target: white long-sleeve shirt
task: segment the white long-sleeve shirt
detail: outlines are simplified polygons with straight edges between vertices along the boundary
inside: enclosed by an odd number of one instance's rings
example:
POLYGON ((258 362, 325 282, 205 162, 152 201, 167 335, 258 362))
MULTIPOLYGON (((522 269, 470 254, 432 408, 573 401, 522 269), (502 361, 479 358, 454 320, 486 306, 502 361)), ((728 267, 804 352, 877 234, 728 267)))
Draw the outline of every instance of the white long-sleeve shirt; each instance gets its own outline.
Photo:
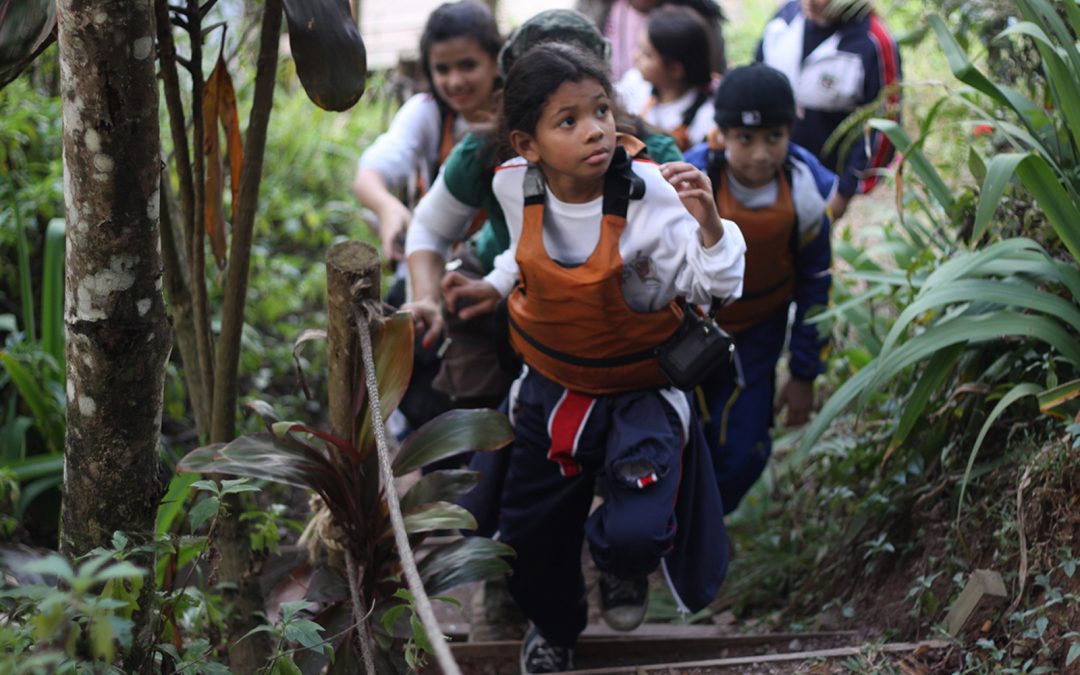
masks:
MULTIPOLYGON (((646 182, 644 198, 629 201, 626 226, 620 236, 619 249, 624 264, 623 293, 629 307, 636 311, 656 311, 679 295, 696 304, 707 304, 713 297, 734 299, 741 295, 744 270, 745 242, 737 224, 723 219, 723 237, 708 249, 702 245, 697 221, 685 208, 674 189, 662 176, 656 163, 634 160, 632 170, 646 182)), ((565 265, 578 265, 588 259, 599 242, 603 198, 577 204, 559 201, 549 190, 546 197, 542 235, 545 248, 551 258, 565 265)), ((493 188, 505 214, 510 236, 510 247, 496 258, 494 270, 485 277, 505 298, 518 278, 519 268, 515 258, 522 231, 524 202, 523 179, 528 162, 518 157, 505 163, 496 171, 493 188)))

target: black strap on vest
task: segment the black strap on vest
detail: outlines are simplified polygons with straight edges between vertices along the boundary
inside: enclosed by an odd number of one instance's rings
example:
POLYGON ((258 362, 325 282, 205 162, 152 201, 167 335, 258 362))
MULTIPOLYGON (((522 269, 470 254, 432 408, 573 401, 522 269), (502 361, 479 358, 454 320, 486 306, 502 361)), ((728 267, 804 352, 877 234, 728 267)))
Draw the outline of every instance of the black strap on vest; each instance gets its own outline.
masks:
POLYGON ((684 111, 681 120, 681 125, 688 130, 701 107, 709 100, 709 93, 704 90, 700 90, 692 103, 684 111))

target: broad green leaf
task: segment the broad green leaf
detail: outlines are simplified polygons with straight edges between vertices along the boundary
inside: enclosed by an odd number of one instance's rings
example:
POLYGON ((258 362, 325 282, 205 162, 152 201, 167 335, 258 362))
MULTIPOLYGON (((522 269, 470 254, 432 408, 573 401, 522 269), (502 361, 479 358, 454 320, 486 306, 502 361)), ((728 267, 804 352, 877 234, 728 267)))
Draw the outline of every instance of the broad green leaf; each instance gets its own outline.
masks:
MULTIPOLYGON (((1058 45, 1053 42, 1043 29, 1027 20, 1010 25, 998 37, 1016 34, 1024 34, 1033 39, 1043 61, 1043 67, 1047 75, 1047 80, 1056 102, 1059 113, 1063 115, 1067 128, 1076 129, 1080 128, 1080 93, 1075 85, 1080 74, 1080 63, 1072 60, 1068 64, 1062 57, 1058 45)), ((1068 45, 1074 41, 1066 32, 1063 44, 1068 45)), ((1055 14, 1054 19, 1060 24, 1055 14)))
POLYGON ((400 500, 401 509, 403 513, 408 513, 429 503, 439 501, 454 502, 459 497, 470 491, 480 480, 479 473, 464 469, 459 470, 442 470, 433 472, 423 477, 412 486, 400 500))
POLYGON ((283 654, 276 657, 271 675, 303 675, 301 670, 293 660, 291 656, 287 654, 283 654))
POLYGON ((199 478, 198 474, 190 473, 177 473, 171 480, 167 491, 158 508, 155 529, 156 534, 161 535, 173 531, 173 526, 177 523, 192 486, 199 478))
POLYGON ((492 451, 505 446, 513 440, 513 430, 505 415, 494 410, 480 409, 465 410, 461 409, 446 412, 425 424, 404 441, 393 463, 394 476, 400 476, 443 458, 470 451, 492 451))
POLYGON ((140 577, 146 574, 144 570, 127 561, 117 561, 107 566, 92 576, 95 583, 101 583, 113 579, 132 579, 140 577))
POLYGON ((103 660, 107 663, 111 663, 115 655, 115 647, 113 642, 114 636, 111 623, 104 614, 94 617, 90 625, 90 640, 92 653, 95 657, 103 660))
POLYGON ((209 496, 196 503, 189 512, 190 531, 195 532, 208 520, 217 514, 219 509, 220 503, 218 498, 214 496, 209 496))
POLYGON ((965 493, 976 458, 987 433, 999 416, 1014 402, 1023 397, 1037 394, 1043 389, 1038 385, 1031 383, 1022 383, 1016 385, 1006 393, 990 412, 978 435, 970 453, 962 480, 957 512, 957 525, 958 527, 963 506, 965 493))
POLYGON ((980 195, 971 237, 972 244, 977 243, 984 233, 999 204, 1002 194, 1014 175, 1019 164, 1027 155, 1026 153, 1006 153, 995 156, 986 170, 986 179, 983 183, 980 195))
POLYGON ((462 507, 448 502, 435 502, 421 507, 404 516, 405 531, 411 534, 434 531, 441 529, 456 529, 471 530, 477 527, 476 520, 469 511, 462 507))
POLYGON ((460 585, 504 576, 510 572, 510 566, 502 557, 515 555, 514 550, 505 544, 481 537, 468 537, 436 549, 427 555, 418 565, 418 570, 429 595, 439 595, 460 585))
POLYGON ((32 561, 23 566, 22 570, 27 573, 32 573, 44 575, 53 576, 70 584, 74 579, 74 573, 69 563, 63 557, 58 554, 53 554, 41 559, 32 561))
POLYGON ((324 630, 322 626, 308 619, 300 619, 291 621, 284 627, 284 636, 288 640, 300 643, 305 648, 313 649, 319 653, 324 652, 323 639, 319 634, 320 631, 324 630))

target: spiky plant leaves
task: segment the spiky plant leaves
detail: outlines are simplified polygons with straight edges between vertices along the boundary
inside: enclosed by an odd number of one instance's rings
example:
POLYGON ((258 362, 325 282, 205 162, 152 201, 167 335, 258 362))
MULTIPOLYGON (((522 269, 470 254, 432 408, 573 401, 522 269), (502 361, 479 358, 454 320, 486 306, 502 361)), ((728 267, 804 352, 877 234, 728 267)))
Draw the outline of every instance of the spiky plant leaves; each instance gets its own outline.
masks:
POLYGON ((479 472, 460 469, 458 470, 444 470, 436 471, 424 476, 407 491, 400 501, 402 512, 407 514, 424 504, 439 501, 454 501, 471 490, 480 480, 479 472))
POLYGON ((983 181, 971 237, 971 243, 976 243, 981 239, 997 209, 1002 195, 1006 187, 1012 180, 1018 166, 1026 157, 1026 153, 1004 153, 995 156, 985 168, 985 180, 983 181))
POLYGON ((367 70, 366 50, 347 0, 284 0, 291 49, 300 81, 311 100, 321 108, 333 111, 343 111, 352 107, 365 91, 367 70))
POLYGON ((1066 410, 1066 404, 1076 401, 1080 396, 1080 379, 1075 379, 1042 392, 1038 394, 1038 400, 1040 411, 1048 415, 1067 420, 1076 416, 1075 405, 1066 410))
MULTIPOLYGON (((413 368, 414 328, 412 314, 399 311, 387 319, 373 324, 372 344, 383 423, 400 403, 406 392, 413 368)), ((362 457, 375 448, 375 435, 366 406, 366 391, 363 376, 357 378, 356 411, 362 418, 357 445, 362 457)))
POLYGON ((508 445, 513 440, 513 431, 505 415, 494 410, 480 409, 459 409, 446 412, 425 424, 404 441, 393 463, 394 475, 400 476, 438 460, 468 451, 492 451, 508 445))
POLYGON ((443 501, 423 505, 414 509, 404 516, 406 531, 410 534, 457 529, 472 530, 477 527, 476 520, 469 511, 460 506, 443 501))
POLYGON ((468 537, 436 549, 427 555, 418 565, 418 570, 428 593, 434 595, 443 593, 459 585, 505 576, 510 570, 509 564, 501 558, 515 555, 514 549, 505 544, 481 537, 468 537))

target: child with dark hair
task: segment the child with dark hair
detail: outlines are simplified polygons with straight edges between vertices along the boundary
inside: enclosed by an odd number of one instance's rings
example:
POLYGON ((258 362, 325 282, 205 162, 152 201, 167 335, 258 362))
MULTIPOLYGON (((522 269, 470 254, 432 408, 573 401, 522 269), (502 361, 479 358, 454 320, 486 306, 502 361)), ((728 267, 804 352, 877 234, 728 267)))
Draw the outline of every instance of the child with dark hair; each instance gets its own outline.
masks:
POLYGON ((420 41, 421 65, 430 85, 430 92, 416 94, 405 103, 395 116, 388 130, 374 141, 361 156, 352 188, 359 200, 376 214, 384 256, 390 260, 404 260, 403 238, 411 218, 410 210, 395 193, 403 192, 415 176, 421 191, 432 182, 453 146, 469 128, 492 119, 495 107, 493 95, 498 85, 497 55, 503 43, 495 20, 487 6, 473 0, 461 0, 440 5, 429 17, 420 41))
POLYGON ((533 624, 522 645, 522 672, 530 673, 569 670, 573 647, 587 620, 580 552, 585 537, 601 575, 601 613, 611 626, 628 631, 644 620, 648 573, 662 565, 680 606, 692 610, 707 606, 726 573, 727 543, 722 522, 705 516, 721 509, 709 461, 687 395, 669 386, 654 352, 679 327, 682 311, 678 296, 693 302, 738 295, 741 286, 743 243, 737 226, 718 217, 706 176, 683 162, 661 169, 652 162, 630 159, 641 146, 637 139, 617 136, 607 69, 591 55, 563 45, 543 44, 520 57, 508 74, 503 100, 502 129, 519 156, 500 165, 493 186, 507 219, 512 242, 483 281, 451 274, 442 282, 448 306, 462 316, 483 313, 506 296, 512 345, 526 363, 508 406, 516 434, 501 495, 499 537, 517 550, 509 583, 512 595, 533 624), (604 504, 589 514, 597 479, 606 483, 604 504))
POLYGON ((738 223, 747 243, 745 279, 742 298, 715 311, 715 320, 735 338, 738 377, 712 378, 703 385, 705 429, 726 514, 734 509, 764 469, 772 447, 770 433, 775 412, 787 407, 787 424, 804 424, 813 405, 813 381, 822 370, 820 354, 827 343, 815 326, 805 323, 811 311, 827 307, 831 282, 830 222, 825 209, 837 180, 811 153, 790 141, 795 115, 794 94, 784 74, 767 66, 760 64, 732 69, 722 80, 714 99, 716 120, 724 146, 703 144, 687 152, 687 161, 707 171, 712 181, 719 214, 738 223), (776 368, 790 330, 789 380, 776 398, 776 368), (793 301, 795 306, 793 323, 788 312, 793 301))
POLYGON ((623 76, 616 88, 625 105, 649 123, 672 135, 680 149, 684 151, 694 144, 703 141, 713 126, 710 88, 713 80, 710 55, 713 50, 705 21, 694 11, 685 7, 665 5, 649 13, 646 28, 640 34, 634 61, 636 66, 623 76))
POLYGON ((873 9, 871 0, 791 0, 784 5, 767 25, 757 51, 757 60, 778 69, 787 76, 793 88, 798 112, 792 131, 792 140, 808 150, 839 175, 838 190, 830 201, 832 218, 839 218, 845 211, 852 196, 872 190, 878 179, 878 171, 888 165, 894 154, 893 146, 882 132, 871 131, 852 144, 844 157, 838 156, 840 145, 825 154, 823 145, 833 132, 855 111, 877 100, 884 94, 885 114, 898 119, 900 111, 901 60, 898 45, 873 9))

